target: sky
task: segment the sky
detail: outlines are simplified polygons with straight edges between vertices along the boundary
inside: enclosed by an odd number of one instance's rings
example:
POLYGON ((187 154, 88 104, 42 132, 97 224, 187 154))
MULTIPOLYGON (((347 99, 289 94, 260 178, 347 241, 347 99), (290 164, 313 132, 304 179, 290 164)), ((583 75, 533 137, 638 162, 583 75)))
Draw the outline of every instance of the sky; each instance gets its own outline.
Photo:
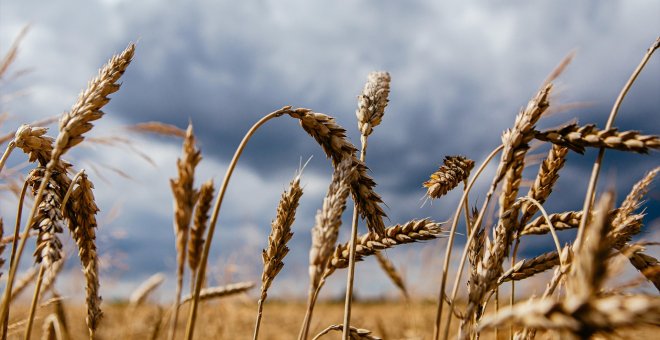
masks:
MULTIPOLYGON (((136 41, 135 58, 123 77, 121 90, 114 95, 90 136, 105 138, 129 138, 131 145, 107 146, 86 142, 66 156, 78 169, 85 168, 95 183, 100 225, 98 240, 102 266, 102 295, 112 298, 124 297, 149 275, 161 271, 169 277, 160 294, 165 300, 173 294, 175 258, 170 181, 176 174, 176 160, 182 151, 180 139, 131 133, 125 127, 141 122, 158 121, 184 128, 191 120, 204 157, 195 176, 198 184, 211 178, 219 185, 235 148, 251 125, 264 115, 285 105, 309 108, 335 117, 353 143, 360 144, 355 115, 357 98, 370 71, 387 70, 392 78, 390 100, 382 122, 370 136, 367 163, 386 206, 389 225, 425 217, 438 221, 449 221, 461 194, 457 191, 438 201, 424 203, 422 184, 447 155, 464 155, 481 163, 548 75, 567 54, 575 52, 575 59, 556 82, 550 106, 560 111, 539 121, 539 128, 550 128, 571 120, 603 126, 615 98, 648 47, 660 34, 660 3, 656 1, 409 1, 154 1, 0 1, 0 53, 5 53, 22 28, 30 25, 8 77, 0 83, 0 111, 10 114, 0 131, 9 132, 21 124, 69 111, 80 92, 110 56, 136 41), (149 156, 150 163, 130 148, 149 156)), ((331 166, 318 146, 291 118, 282 117, 264 125, 249 143, 232 178, 220 216, 208 266, 214 283, 260 279, 262 254, 279 197, 298 168, 311 157, 302 177, 304 192, 284 269, 270 290, 275 297, 301 296, 306 290, 310 231, 330 180, 331 166)), ((660 134, 657 116, 660 103, 660 58, 654 57, 639 77, 622 106, 615 125, 623 130, 636 129, 648 134, 660 134)), ((446 241, 439 240, 386 252, 421 296, 435 294, 446 241)), ((607 151, 599 188, 616 187, 619 202, 636 181, 660 162, 657 153, 641 155, 607 151)), ((550 213, 580 209, 595 152, 571 156, 546 207, 550 213)), ((360 265, 356 289, 358 296, 397 296, 394 289, 372 259, 360 265)), ((641 238, 657 240, 659 190, 648 193, 646 229, 641 238)), ((553 248, 548 237, 532 237, 521 244, 521 256, 532 256, 553 248)), ((480 204, 496 165, 490 165, 470 198, 480 204)), ((327 286, 325 297, 340 296, 346 271, 339 271, 327 286)), ((3 194, 0 214, 11 221, 17 201, 9 194, 3 194)), ((72 256, 67 272, 74 281, 79 277, 72 241, 64 235, 72 256)), ((25 156, 14 153, 8 166, 28 171, 25 156)), ((539 166, 533 164, 524 174, 531 181, 539 166)), ((566 232, 561 241, 569 242, 574 235, 566 232)), ((461 248, 466 235, 458 235, 457 242, 461 248)), ((346 241, 348 228, 345 224, 341 239, 346 241)), ((546 145, 532 152, 544 155, 546 145)))

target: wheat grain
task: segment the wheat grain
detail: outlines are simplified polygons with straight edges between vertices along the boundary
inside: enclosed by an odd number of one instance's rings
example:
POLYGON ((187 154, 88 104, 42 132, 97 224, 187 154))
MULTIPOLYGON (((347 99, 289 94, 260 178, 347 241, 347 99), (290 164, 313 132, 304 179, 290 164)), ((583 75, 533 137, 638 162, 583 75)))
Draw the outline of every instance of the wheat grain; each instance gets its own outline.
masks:
POLYGON ((295 219, 295 213, 303 192, 300 186, 300 177, 297 175, 291 182, 288 190, 283 193, 277 209, 277 214, 276 218, 272 223, 267 248, 263 250, 262 256, 264 264, 264 269, 262 275, 262 287, 261 289, 262 299, 265 299, 267 291, 275 277, 283 267, 283 259, 287 254, 289 249, 286 245, 292 236, 291 227, 295 219))
MULTIPOLYGON (((528 196, 536 200, 540 203, 544 203, 546 198, 551 194, 552 188, 558 179, 559 177, 558 172, 563 168, 568 149, 564 147, 553 145, 550 150, 546 159, 542 162, 534 183, 530 188, 528 196)), ((527 222, 534 214, 537 210, 535 205, 528 203, 524 203, 521 209, 522 214, 521 221, 521 225, 527 222)))
POLYGON ((651 135, 643 135, 636 131, 626 131, 620 132, 615 128, 601 130, 592 124, 581 126, 573 123, 558 129, 552 129, 541 132, 539 131, 534 131, 534 138, 544 141, 550 142, 554 144, 566 147, 578 153, 584 153, 586 147, 603 148, 607 148, 625 151, 631 151, 641 153, 648 153, 649 149, 656 149, 660 148, 660 137, 651 135))
POLYGON ((328 157, 332 159, 333 164, 336 168, 344 158, 350 159, 356 169, 357 175, 351 183, 351 191, 354 200, 357 204, 362 217, 367 220, 367 226, 369 230, 377 233, 382 234, 384 228, 383 217, 386 215, 380 205, 382 201, 380 197, 373 189, 376 184, 373 180, 367 173, 368 168, 356 157, 355 153, 357 149, 346 139, 346 131, 335 122, 334 118, 320 113, 316 113, 306 109, 296 109, 285 112, 290 116, 299 120, 303 129, 319 143, 328 157))
POLYGON ((390 90, 390 84, 391 78, 388 72, 371 72, 364 87, 363 91, 358 97, 358 108, 356 112, 358 123, 358 127, 361 133, 363 146, 366 146, 366 139, 371 134, 374 127, 380 124, 386 107, 388 103, 388 98, 390 90))
POLYGON ((351 161, 347 159, 341 162, 333 174, 332 180, 323 203, 322 209, 317 212, 315 225, 312 229, 312 244, 309 257, 310 293, 313 293, 318 288, 322 276, 333 253, 342 221, 341 218, 346 207, 346 202, 350 191, 349 184, 355 175, 355 170, 351 161))
POLYGON ((632 253, 629 257, 630 262, 632 263, 634 267, 640 271, 646 278, 648 280, 653 283, 656 288, 660 292, 660 262, 655 258, 649 255, 643 253, 640 251, 632 253))
MULTIPOLYGON (((365 256, 369 256, 381 250, 389 248, 396 245, 416 242, 433 239, 441 236, 442 231, 442 224, 431 221, 427 219, 421 219, 419 220, 413 220, 401 225, 396 225, 385 229, 385 236, 382 237, 374 233, 368 233, 359 237, 356 246, 356 261, 361 261, 365 256)), ((342 244, 337 246, 326 270, 323 275, 325 279, 337 269, 344 268, 348 266, 349 257, 348 244, 342 244)))
POLYGON ((462 156, 446 156, 442 166, 435 172, 431 175, 429 180, 423 183, 423 186, 427 188, 427 196, 434 199, 441 197, 464 181, 469 177, 471 171, 474 166, 474 161, 471 160, 462 156))
POLYGON ((213 180, 209 180, 200 186, 198 201, 194 213, 193 224, 190 231, 190 236, 188 244, 188 262, 189 266, 193 272, 198 268, 204 242, 204 233, 205 233, 209 217, 209 212, 213 198, 213 194, 215 190, 213 180))
MULTIPOLYGON (((44 195, 39 205, 38 212, 31 227, 38 232, 37 239, 37 245, 34 254, 36 263, 43 263, 48 267, 62 258, 62 244, 58 235, 62 233, 64 225, 61 209, 62 189, 54 179, 50 179, 46 186, 44 195)), ((30 171, 28 180, 35 194, 43 179, 44 169, 40 167, 30 171)))
MULTIPOLYGON (((223 297, 239 294, 245 292, 249 290, 255 286, 255 282, 241 282, 220 286, 203 288, 200 295, 200 300, 203 301, 223 297)), ((182 298, 181 305, 192 300, 192 295, 187 295, 182 298)))
POLYGON ((88 313, 86 321, 91 333, 95 331, 103 314, 100 307, 101 302, 99 278, 98 259, 96 244, 96 230, 97 226, 96 215, 99 210, 96 204, 93 191, 94 185, 89 179, 86 173, 82 172, 78 178, 77 185, 73 190, 67 208, 67 213, 69 221, 69 228, 75 241, 78 246, 78 252, 86 282, 86 300, 88 313))
POLYGON ((84 139, 83 134, 90 130, 93 126, 91 122, 102 117, 104 113, 101 111, 102 107, 110 101, 107 96, 119 90, 121 84, 116 83, 123 74, 130 63, 134 54, 135 48, 135 44, 131 44, 119 55, 113 56, 108 62, 99 72, 98 76, 89 82, 87 89, 81 93, 77 101, 69 112, 65 112, 60 119, 59 126, 60 132, 57 137, 51 158, 56 161, 69 149, 79 143, 84 139))
POLYGON ((510 309, 502 310, 498 314, 486 316, 482 319, 478 327, 479 330, 497 327, 510 323, 520 326, 554 330, 568 331, 581 338, 587 338, 596 332, 609 333, 618 328, 647 324, 656 325, 660 322, 660 297, 643 295, 621 296, 614 295, 596 299, 589 301, 584 304, 576 304, 569 301, 554 301, 549 299, 531 300, 518 304, 510 309))
POLYGON ((513 266, 498 279, 498 285, 504 282, 513 281, 520 281, 552 268, 560 263, 558 253, 555 251, 542 254, 531 259, 521 260, 513 266))
MULTIPOLYGON (((574 229, 578 227, 582 212, 576 211, 568 211, 566 212, 553 214, 549 215, 551 222, 556 230, 574 229)), ((541 235, 550 232, 549 226, 543 216, 540 216, 527 224, 522 228, 521 235, 541 235)))
POLYGON ((505 131, 502 137, 502 143, 504 146, 501 157, 501 160, 494 179, 494 183, 499 182, 504 176, 514 158, 517 149, 522 148, 528 148, 527 144, 534 138, 534 128, 536 123, 549 106, 548 98, 553 84, 548 83, 529 101, 525 109, 521 110, 516 117, 513 128, 505 131))
POLYGON ((267 297, 267 291, 276 276, 284 266, 283 259, 289 251, 287 244, 293 235, 291 227, 295 219, 295 214, 301 197, 303 193, 300 183, 300 173, 298 173, 291 182, 289 186, 289 190, 283 193, 277 208, 277 214, 275 219, 271 224, 271 231, 268 240, 268 247, 262 251, 262 257, 264 266, 261 278, 262 283, 260 297, 258 303, 258 310, 253 339, 256 340, 258 337, 263 309, 263 304, 267 297))

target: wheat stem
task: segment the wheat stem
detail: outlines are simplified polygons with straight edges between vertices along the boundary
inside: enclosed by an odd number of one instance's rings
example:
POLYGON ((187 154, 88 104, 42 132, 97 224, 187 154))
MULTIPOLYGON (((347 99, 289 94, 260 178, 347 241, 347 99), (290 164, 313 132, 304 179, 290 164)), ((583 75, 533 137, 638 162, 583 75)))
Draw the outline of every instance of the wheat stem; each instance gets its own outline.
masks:
MULTIPOLYGON (((520 197, 517 201, 526 201, 530 202, 536 206, 542 214, 546 221, 547 226, 548 225, 553 238, 553 240, 557 249, 558 254, 561 253, 561 248, 559 240, 555 229, 549 216, 546 211, 540 203, 536 200, 530 197, 520 197)), ((564 263, 561 264, 564 265, 564 263)))
MULTIPOLYGON (((454 214, 448 242, 446 246, 446 251, 443 266, 441 285, 438 300, 438 304, 435 322, 433 339, 438 340, 440 332, 440 323, 442 316, 444 298, 449 265, 453 241, 457 227, 460 214, 469 192, 474 184, 476 180, 485 168, 488 163, 493 159, 495 155, 503 149, 505 145, 500 145, 489 154, 477 170, 465 189, 454 214)), ((460 268, 457 275, 459 277, 464 263, 467 256, 467 252, 469 245, 477 231, 481 222, 485 208, 483 208, 479 216, 473 225, 471 233, 465 246, 460 268)), ((454 304, 449 305, 451 315, 454 304)), ((454 302, 454 294, 450 300, 454 302)), ((447 325, 447 333, 449 325, 447 325)), ((489 201, 487 199, 485 203, 489 201)))
POLYGON ((62 207, 66 207, 66 204, 68 201, 75 185, 80 177, 85 173, 85 169, 82 169, 73 177, 64 197, 63 197, 61 205, 62 207))
MULTIPOLYGON (((19 238, 20 225, 22 214, 24 200, 28 185, 28 181, 25 181, 22 188, 18 204, 14 234, 14 242, 12 242, 12 251, 10 257, 10 266, 9 276, 5 288, 5 293, 3 297, 2 310, 2 319, 0 319, 2 323, 2 340, 6 339, 8 323, 8 313, 11 300, 11 295, 13 283, 18 266, 16 263, 20 257, 17 253, 17 249, 18 243, 15 241, 19 238)), ((29 227, 26 227, 26 230, 20 243, 24 245, 26 241, 22 239, 27 239, 29 235, 29 227)), ((18 254, 22 253, 22 246, 18 254)))
POLYGON ((4 166, 11 153, 16 146, 16 145, 15 141, 12 140, 8 145, 5 151, 0 160, 0 173, 1 173, 4 166))
POLYGON ((236 150, 226 172, 225 176, 215 203, 214 208, 209 225, 209 228, 203 250, 201 261, 197 273, 195 288, 187 322, 185 339, 192 340, 194 333, 194 329, 201 290, 204 280, 207 263, 214 232, 218 217, 219 212, 228 184, 230 178, 233 172, 239 158, 248 142, 257 129, 271 119, 281 116, 291 109, 291 106, 286 106, 281 109, 273 112, 267 115, 254 124, 246 134, 236 150))
POLYGON ((24 336, 24 340, 30 340, 31 338, 32 324, 33 324, 37 305, 40 295, 41 288, 46 265, 45 264, 41 264, 33 296, 30 309, 25 331, 24 336))
MULTIPOLYGON (((351 305, 352 303, 353 286, 355 265, 356 260, 355 257, 357 234, 358 220, 359 220, 358 207, 357 202, 354 206, 350 243, 349 246, 349 262, 346 289, 343 324, 343 340, 349 340, 350 332, 351 305)), ((360 161, 365 162, 367 142, 367 136, 363 135, 362 142, 362 149, 360 155, 360 161)))
MULTIPOLYGON (((587 224, 588 220, 595 196, 596 185, 598 178, 603 157, 605 152, 605 148, 601 147, 598 155, 594 163, 582 209, 583 214, 578 229, 578 233, 575 242, 573 246, 575 250, 579 249, 584 237, 584 230, 587 224)), ((628 80, 619 94, 612 108, 604 130, 611 129, 620 106, 623 100, 634 82, 652 55, 660 46, 660 36, 655 41, 649 48, 643 57, 641 61, 628 80)))

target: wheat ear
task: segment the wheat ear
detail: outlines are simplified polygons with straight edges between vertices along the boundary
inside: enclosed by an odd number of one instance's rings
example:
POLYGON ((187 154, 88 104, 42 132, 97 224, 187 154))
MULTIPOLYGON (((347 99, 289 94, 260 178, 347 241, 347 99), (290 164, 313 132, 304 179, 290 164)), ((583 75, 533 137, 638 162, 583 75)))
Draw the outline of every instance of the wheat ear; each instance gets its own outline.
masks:
MULTIPOLYGON (((452 297, 448 298, 445 291, 447 280, 452 247, 461 211, 467 202, 468 194, 472 188, 475 182, 487 165, 498 153, 504 149, 504 145, 500 145, 489 154, 465 187, 461 198, 453 216, 452 223, 449 233, 449 237, 445 251, 442 273, 441 282, 437 304, 436 316, 434 326, 433 339, 438 340, 439 338, 442 315, 445 300, 453 301, 457 293, 461 274, 472 242, 478 232, 481 221, 489 200, 490 195, 486 200, 475 221, 473 221, 469 236, 461 258, 458 274, 455 279, 454 287, 452 291, 452 297)), ((454 307, 453 303, 449 305, 451 314, 454 307)), ((492 195, 492 191, 488 193, 492 195)))
POLYGON ((473 161, 462 156, 446 156, 443 162, 444 164, 435 172, 431 175, 429 180, 423 183, 423 186, 427 188, 427 196, 433 199, 437 199, 456 187, 462 182, 466 180, 469 176, 470 172, 474 166, 474 161, 473 161))
POLYGON ((559 129, 552 129, 541 132, 535 132, 534 137, 539 140, 553 143, 553 144, 565 147, 579 153, 584 153, 585 149, 589 147, 598 148, 606 148, 624 151, 630 151, 640 153, 647 153, 651 149, 660 149, 660 137, 651 135, 642 135, 636 131, 626 131, 620 132, 615 128, 606 128, 602 130, 598 129, 595 125, 591 124, 580 126, 576 124, 569 124, 559 129))
POLYGON ((148 298, 150 294, 162 284, 166 277, 161 273, 156 273, 151 276, 137 287, 131 294, 129 298, 129 305, 132 307, 137 307, 143 304, 148 298))
POLYGON ((200 186, 198 201, 195 208, 193 219, 193 223, 190 232, 187 249, 188 253, 188 264, 191 270, 191 288, 194 288, 194 283, 196 271, 198 269, 204 243, 204 234, 207 228, 209 216, 209 212, 213 198, 213 194, 215 190, 213 180, 209 180, 200 186))
POLYGON ((301 197, 303 193, 300 183, 300 173, 298 173, 291 182, 288 190, 283 193, 277 208, 277 215, 271 224, 271 231, 268 242, 268 247, 263 250, 262 257, 264 263, 264 267, 261 279, 262 281, 261 292, 258 304, 258 310, 253 339, 257 340, 259 332, 263 309, 263 304, 267 296, 267 291, 276 276, 284 266, 283 259, 290 249, 286 245, 293 235, 291 227, 295 219, 295 214, 301 197))
MULTIPOLYGON (((255 282, 241 282, 220 286, 203 288, 199 298, 203 301, 208 300, 239 294, 245 292, 249 290, 255 286, 255 282)), ((181 304, 191 301, 193 299, 192 295, 187 295, 182 298, 181 304)))
POLYGON ((322 208, 316 213, 316 222, 311 231, 312 237, 312 243, 309 256, 309 268, 310 284, 308 294, 307 309, 299 335, 300 340, 307 339, 310 324, 317 296, 322 286, 322 276, 334 251, 342 221, 341 219, 346 207, 346 204, 350 190, 349 186, 354 176, 356 176, 355 169, 350 159, 344 159, 338 166, 333 173, 332 179, 326 195, 323 201, 322 208))
MULTIPOLYGON (((368 144, 368 137, 373 131, 373 127, 379 125, 382 119, 386 107, 388 103, 388 99, 390 87, 390 77, 388 73, 384 72, 372 72, 368 78, 362 93, 358 98, 358 108, 356 112, 358 123, 358 127, 361 132, 361 143, 360 160, 363 164, 366 160, 366 152, 368 144)), ((364 212, 365 204, 357 199, 358 195, 354 195, 354 207, 351 230, 350 246, 349 267, 346 284, 346 289, 344 313, 343 339, 348 340, 350 328, 351 309, 354 279, 355 259, 355 250, 358 231, 358 211, 362 210, 364 218, 364 212)), ((369 229, 378 233, 382 232, 382 217, 379 225, 372 227, 373 222, 369 220, 367 225, 369 229)), ((376 203, 379 203, 380 197, 376 196, 376 203)), ((377 204, 375 208, 379 208, 377 204)))
MULTIPOLYGON (((416 219, 403 224, 396 225, 385 229, 385 236, 380 236, 375 233, 368 233, 358 237, 358 241, 356 244, 356 260, 361 261, 364 257, 373 255, 381 250, 390 248, 397 245, 411 243, 438 238, 442 236, 443 230, 441 223, 434 222, 428 219, 416 219)), ((349 244, 341 244, 337 246, 325 272, 322 279, 328 278, 336 269, 347 268, 349 260, 349 244)))
POLYGON ((69 222, 69 228, 72 232, 73 237, 78 246, 81 263, 86 282, 86 299, 88 314, 86 321, 89 328, 90 336, 92 337, 103 314, 100 307, 102 299, 100 293, 98 259, 96 243, 96 230, 97 226, 96 215, 99 210, 96 204, 93 192, 94 185, 89 179, 86 173, 82 172, 77 181, 77 187, 73 189, 67 211, 69 222))
POLYGON ((190 222, 193 214, 193 210, 199 194, 194 187, 194 176, 195 168, 201 160, 201 153, 196 147, 192 124, 189 123, 184 140, 183 145, 182 158, 177 160, 177 164, 178 178, 170 180, 171 189, 174 197, 174 231, 176 238, 177 262, 177 280, 175 300, 173 304, 174 311, 173 311, 168 338, 172 340, 175 338, 178 321, 179 308, 182 292, 188 239, 190 222))
MULTIPOLYGON (((60 132, 55 142, 53 149, 38 190, 35 196, 35 201, 26 224, 31 225, 42 200, 42 196, 51 178, 53 170, 61 166, 60 156, 72 147, 84 140, 83 134, 93 128, 91 122, 100 118, 104 113, 100 110, 109 100, 106 96, 117 91, 120 85, 116 83, 132 59, 135 45, 131 44, 123 53, 112 58, 101 70, 98 77, 91 81, 88 85, 88 89, 82 93, 70 112, 66 112, 61 116, 59 127, 60 132)), ((29 339, 34 313, 33 309, 29 317, 25 335, 29 339)), ((37 297, 40 286, 39 278, 34 297, 37 297)), ((32 308, 36 308, 36 301, 33 301, 32 308)), ((5 319, 3 315, 0 319, 5 319)))

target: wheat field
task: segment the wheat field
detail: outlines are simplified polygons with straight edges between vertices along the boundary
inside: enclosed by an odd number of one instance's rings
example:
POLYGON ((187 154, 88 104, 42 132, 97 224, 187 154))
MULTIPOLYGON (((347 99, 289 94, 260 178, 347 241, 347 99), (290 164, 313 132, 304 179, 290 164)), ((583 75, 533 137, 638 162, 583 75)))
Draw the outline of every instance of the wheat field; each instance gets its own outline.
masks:
MULTIPOLYGON (((181 157, 173 161, 178 175, 170 180, 173 205, 172 218, 176 243, 176 290, 168 293, 167 303, 158 303, 149 297, 163 283, 163 274, 156 274, 122 301, 104 301, 100 293, 99 256, 96 240, 98 206, 95 200, 93 177, 66 160, 67 152, 84 142, 90 129, 103 129, 103 108, 113 96, 120 96, 121 79, 140 50, 133 42, 103 65, 70 109, 59 117, 57 128, 47 129, 48 121, 25 124, 6 136, 0 172, 10 154, 23 152, 29 168, 15 187, 19 200, 15 216, 2 216, 2 276, 5 280, 1 308, 2 338, 79 339, 83 338, 176 339, 403 339, 552 338, 573 339, 620 336, 626 338, 646 337, 660 325, 660 296, 656 293, 640 293, 634 288, 649 281, 660 291, 660 263, 646 251, 659 240, 632 241, 644 228, 644 202, 660 167, 651 168, 628 192, 596 191, 601 165, 610 149, 648 156, 660 148, 660 138, 651 131, 619 131, 615 119, 630 87, 660 44, 660 38, 653 42, 614 103, 605 126, 571 122, 556 128, 537 130, 537 124, 552 108, 553 83, 573 58, 569 56, 559 64, 520 111, 486 159, 470 159, 469 155, 449 155, 423 185, 428 200, 443 200, 452 189, 463 192, 453 214, 442 222, 423 217, 391 223, 386 219, 388 209, 378 193, 368 167, 368 141, 386 115, 392 77, 385 71, 371 72, 357 101, 356 124, 361 136, 359 147, 346 138, 346 130, 331 116, 306 108, 285 106, 263 116, 245 135, 220 183, 197 177, 196 168, 203 160, 192 121, 185 129, 155 122, 133 126, 138 131, 176 136, 182 140, 181 157), (324 151, 333 169, 326 196, 316 214, 309 257, 309 276, 298 278, 309 282, 305 300, 269 299, 269 291, 285 264, 299 203, 304 194, 304 165, 295 174, 274 209, 269 238, 263 241, 263 272, 251 282, 237 282, 223 286, 207 286, 209 257, 225 192, 245 146, 263 125, 276 118, 298 124, 324 151), (446 238, 442 270, 435 299, 420 299, 385 251, 391 248, 410 247, 439 238, 446 238), (570 193, 584 198, 583 205, 568 211, 546 211, 544 205, 560 175, 570 153, 582 154, 587 149, 599 149, 591 173, 583 174, 587 191, 570 193), (353 301, 356 263, 373 256, 403 297, 395 301, 353 301), (54 285, 65 261, 74 261, 78 256, 84 280, 84 306, 61 297, 54 285), (533 258, 520 258, 518 248, 531 235, 546 235, 556 249, 533 258), (520 298, 515 294, 516 282, 530 280, 545 272, 552 273, 542 295, 520 298), (346 276, 345 301, 322 301, 318 296, 330 276, 346 276), (615 277, 620 266, 633 266, 637 276, 612 290, 604 284, 615 277), (485 194, 471 191, 489 163, 497 168, 485 194), (343 214, 350 203, 354 206, 349 240, 339 239, 343 214), (533 143, 547 152, 539 165, 531 165, 529 152, 533 143), (65 259, 62 240, 71 237, 78 254, 65 259), (526 190, 522 171, 530 165, 539 169, 526 190), (571 243, 561 244, 557 235, 565 230, 578 231, 571 243), (462 251, 455 244, 457 234, 464 233, 467 242, 462 251), (32 259, 23 251, 27 242, 36 242, 32 259), (19 261, 33 263, 28 272, 18 272, 19 261), (457 271, 450 270, 451 258, 461 260, 457 271), (358 224, 365 224, 368 233, 358 234, 358 224), (489 208, 493 208, 492 225, 487 224, 489 208), (24 289, 28 299, 13 299, 24 289), (468 290, 464 299, 457 294, 463 286, 468 290), (626 198, 617 206, 614 194, 626 198)), ((16 45, 9 50, 0 64, 0 76, 6 71, 16 55, 16 45)))

